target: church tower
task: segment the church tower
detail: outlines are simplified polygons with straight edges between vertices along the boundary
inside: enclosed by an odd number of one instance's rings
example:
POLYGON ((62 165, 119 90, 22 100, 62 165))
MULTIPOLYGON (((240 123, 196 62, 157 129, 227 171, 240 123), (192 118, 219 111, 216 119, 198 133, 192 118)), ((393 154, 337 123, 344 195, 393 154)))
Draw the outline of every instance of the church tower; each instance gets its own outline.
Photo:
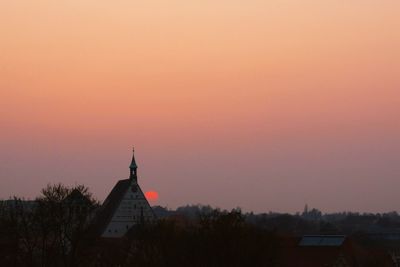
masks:
POLYGON ((104 202, 98 213, 100 236, 108 238, 118 238, 122 237, 134 226, 138 224, 153 222, 156 218, 154 213, 139 185, 137 171, 138 167, 135 159, 134 150, 129 168, 130 171, 128 179, 119 180, 110 193, 104 202))

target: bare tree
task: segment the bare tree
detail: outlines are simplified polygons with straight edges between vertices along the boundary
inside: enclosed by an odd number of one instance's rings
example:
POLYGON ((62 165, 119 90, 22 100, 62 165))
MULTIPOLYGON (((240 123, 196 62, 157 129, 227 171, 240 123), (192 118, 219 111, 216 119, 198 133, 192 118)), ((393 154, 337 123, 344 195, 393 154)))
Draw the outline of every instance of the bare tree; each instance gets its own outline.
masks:
POLYGON ((98 204, 86 186, 80 185, 69 187, 59 184, 54 185, 49 185, 41 191, 41 195, 33 201, 28 201, 16 197, 6 201, 0 202, 0 266, 77 266, 77 248, 82 240, 93 213, 98 204))
POLYGON ((63 266, 76 266, 76 254, 77 248, 81 241, 85 230, 88 225, 94 210, 98 206, 98 202, 94 199, 88 188, 83 185, 79 185, 72 187, 67 187, 61 184, 49 185, 41 191, 42 195, 36 199, 38 206, 37 212, 40 218, 41 223, 40 227, 43 238, 42 243, 42 262, 46 262, 47 264, 54 265, 53 259, 61 259, 63 266))

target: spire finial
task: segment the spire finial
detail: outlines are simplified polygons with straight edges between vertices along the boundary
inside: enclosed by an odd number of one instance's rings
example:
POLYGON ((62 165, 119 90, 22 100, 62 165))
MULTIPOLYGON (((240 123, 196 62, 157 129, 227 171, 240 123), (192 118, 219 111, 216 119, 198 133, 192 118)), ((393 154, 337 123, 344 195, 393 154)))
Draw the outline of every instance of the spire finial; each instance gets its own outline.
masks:
POLYGON ((138 169, 135 159, 134 152, 134 148, 132 145, 132 158, 130 166, 129 165, 130 171, 130 179, 134 179, 137 180, 137 167, 138 169))

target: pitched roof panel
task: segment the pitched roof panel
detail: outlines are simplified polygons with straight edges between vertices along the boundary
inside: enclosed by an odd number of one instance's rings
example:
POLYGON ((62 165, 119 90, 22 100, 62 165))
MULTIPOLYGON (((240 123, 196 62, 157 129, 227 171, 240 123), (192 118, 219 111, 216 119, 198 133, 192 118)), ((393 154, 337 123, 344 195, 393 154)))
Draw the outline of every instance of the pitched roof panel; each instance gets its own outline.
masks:
POLYGON ((101 235, 111 220, 113 215, 118 207, 125 193, 128 189, 131 181, 129 179, 125 179, 117 182, 117 183, 112 190, 97 213, 95 219, 95 226, 97 235, 101 235))
POLYGON ((338 247, 342 245, 346 237, 343 235, 306 235, 304 236, 303 236, 299 243, 299 246, 329 246, 338 247))

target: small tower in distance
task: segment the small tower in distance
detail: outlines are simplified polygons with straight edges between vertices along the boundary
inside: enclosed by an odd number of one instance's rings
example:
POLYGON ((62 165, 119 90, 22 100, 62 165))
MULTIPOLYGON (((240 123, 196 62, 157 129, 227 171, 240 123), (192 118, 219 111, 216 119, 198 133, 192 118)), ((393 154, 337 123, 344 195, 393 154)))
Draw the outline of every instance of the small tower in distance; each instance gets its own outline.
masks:
POLYGON ((129 179, 132 180, 133 180, 137 182, 137 169, 138 167, 135 160, 134 152, 134 148, 132 148, 132 152, 133 152, 131 163, 129 167, 130 171, 130 174, 129 179))

